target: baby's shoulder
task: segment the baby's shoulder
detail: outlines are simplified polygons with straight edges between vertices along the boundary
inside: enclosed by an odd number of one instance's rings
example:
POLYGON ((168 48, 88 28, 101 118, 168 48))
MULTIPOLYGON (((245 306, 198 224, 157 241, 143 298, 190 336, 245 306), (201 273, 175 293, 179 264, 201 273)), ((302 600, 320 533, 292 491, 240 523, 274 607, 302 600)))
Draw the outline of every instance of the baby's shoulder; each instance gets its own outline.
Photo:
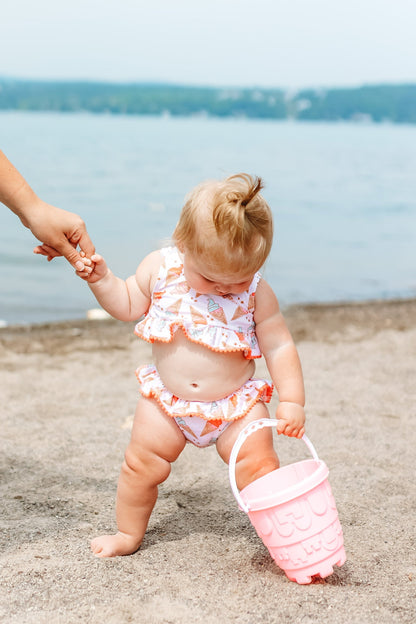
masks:
POLYGON ((163 262, 162 250, 159 249, 152 252, 147 255, 140 263, 136 271, 146 271, 153 274, 154 271, 158 271, 160 267, 163 262))
POLYGON ((147 255, 140 263, 136 271, 136 280, 142 291, 150 295, 153 290, 155 284, 159 274, 160 268, 163 263, 163 256, 161 250, 155 250, 147 255))
POLYGON ((279 311, 279 305, 278 300, 274 291, 272 288, 264 278, 261 278, 258 284, 255 294, 255 316, 258 320, 265 314, 269 314, 271 310, 274 313, 279 311))
POLYGON ((271 298, 275 299, 276 295, 273 289, 267 281, 262 277, 260 277, 256 290, 255 294, 256 300, 259 300, 271 298))

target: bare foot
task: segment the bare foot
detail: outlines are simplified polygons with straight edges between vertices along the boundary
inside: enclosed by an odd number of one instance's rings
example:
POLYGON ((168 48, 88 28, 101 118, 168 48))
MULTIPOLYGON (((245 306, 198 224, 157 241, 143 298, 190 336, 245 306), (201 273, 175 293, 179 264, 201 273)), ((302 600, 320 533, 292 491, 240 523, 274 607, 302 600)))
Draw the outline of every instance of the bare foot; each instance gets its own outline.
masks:
POLYGON ((91 548, 94 554, 98 557, 113 557, 123 555, 128 555, 134 553, 139 548, 141 541, 137 539, 137 537, 123 533, 119 532, 114 535, 103 535, 92 540, 91 544, 91 548))

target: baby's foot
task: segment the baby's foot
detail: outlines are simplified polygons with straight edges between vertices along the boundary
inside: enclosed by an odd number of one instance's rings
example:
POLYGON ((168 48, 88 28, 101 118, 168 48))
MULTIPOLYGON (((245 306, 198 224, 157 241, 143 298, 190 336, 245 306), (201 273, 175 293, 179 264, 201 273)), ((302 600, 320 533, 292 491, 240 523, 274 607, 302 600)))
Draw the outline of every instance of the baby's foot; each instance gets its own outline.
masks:
POLYGON ((141 541, 137 539, 137 537, 123 533, 119 532, 114 535, 105 535, 95 538, 91 543, 91 548, 94 554, 98 557, 112 557, 132 554, 139 548, 141 541))

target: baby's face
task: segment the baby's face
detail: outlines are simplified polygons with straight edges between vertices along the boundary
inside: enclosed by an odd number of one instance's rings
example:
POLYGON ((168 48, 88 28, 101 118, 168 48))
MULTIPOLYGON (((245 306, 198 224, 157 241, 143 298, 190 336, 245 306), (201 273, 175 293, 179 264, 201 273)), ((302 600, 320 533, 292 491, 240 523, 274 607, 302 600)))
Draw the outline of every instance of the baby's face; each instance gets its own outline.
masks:
POLYGON ((213 271, 206 268, 204 264, 199 261, 186 250, 183 254, 184 273, 189 286, 201 294, 211 294, 224 296, 230 294, 236 295, 242 293, 248 289, 254 277, 254 273, 226 272, 213 271))

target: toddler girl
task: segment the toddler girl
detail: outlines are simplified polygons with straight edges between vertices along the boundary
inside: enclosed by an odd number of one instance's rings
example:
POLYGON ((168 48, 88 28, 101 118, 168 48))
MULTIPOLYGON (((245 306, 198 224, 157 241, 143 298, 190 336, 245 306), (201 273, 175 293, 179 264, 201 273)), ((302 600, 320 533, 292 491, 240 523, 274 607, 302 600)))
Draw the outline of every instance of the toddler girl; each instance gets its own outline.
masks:
MULTIPOLYGON (((282 316, 275 294, 258 272, 270 252, 273 234, 271 211, 260 193, 262 186, 261 179, 241 173, 221 181, 209 181, 198 186, 188 197, 173 235, 174 245, 149 254, 141 263, 134 274, 125 281, 113 275, 100 254, 84 259, 84 269, 76 273, 87 281, 100 305, 115 318, 126 321, 141 319, 136 326, 136 334, 153 345, 153 365, 143 366, 136 371, 141 393, 137 406, 130 440, 121 469, 117 492, 116 514, 118 531, 115 535, 105 535, 92 540, 92 550, 99 558, 131 554, 139 548, 157 498, 158 486, 168 477, 171 467, 188 441, 202 447, 215 443, 219 455, 227 464, 234 443, 241 429, 249 422, 269 416, 265 403, 270 401, 273 385, 266 380, 254 378, 255 360, 263 355, 280 399, 275 418, 279 419, 278 432, 300 438, 304 432, 304 389, 301 368, 296 348, 282 316)), ((277 468, 279 463, 273 447, 271 430, 266 428, 249 437, 240 451, 236 467, 236 481, 240 489, 257 478, 277 468)))

